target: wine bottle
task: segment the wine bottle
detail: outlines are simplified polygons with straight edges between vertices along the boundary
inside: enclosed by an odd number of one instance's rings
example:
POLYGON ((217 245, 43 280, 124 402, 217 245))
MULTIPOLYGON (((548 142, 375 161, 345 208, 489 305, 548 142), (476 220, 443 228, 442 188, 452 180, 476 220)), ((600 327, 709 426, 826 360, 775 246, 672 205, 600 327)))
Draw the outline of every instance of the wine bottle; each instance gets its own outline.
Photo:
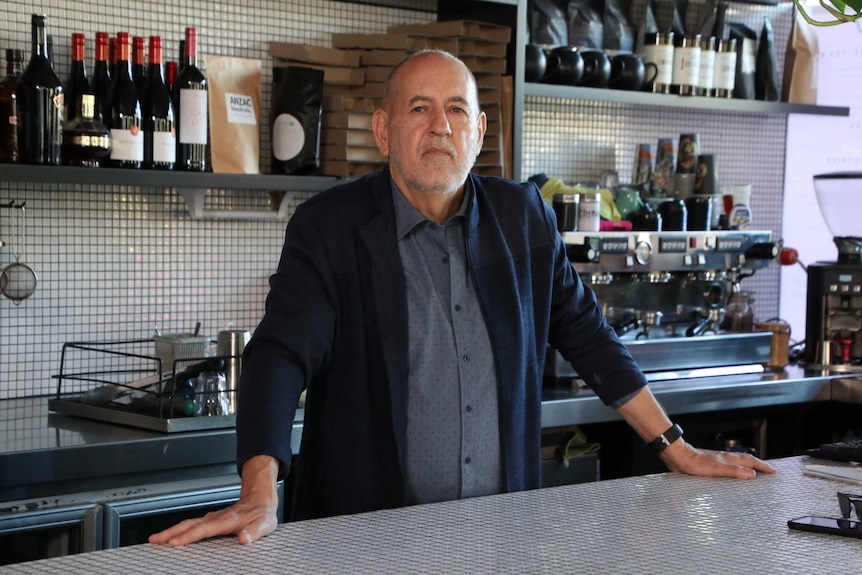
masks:
POLYGON ((96 116, 95 105, 95 96, 91 93, 82 93, 77 99, 75 119, 65 124, 63 134, 63 156, 64 164, 71 166, 90 167, 99 167, 108 156, 111 148, 110 132, 96 116))
POLYGON ((17 121, 16 88, 23 61, 23 52, 18 49, 6 49, 6 75, 0 82, 0 162, 9 163, 17 163, 19 159, 17 132, 17 121))
POLYGON ((108 42, 108 53, 109 69, 111 77, 115 76, 115 71, 117 59, 117 53, 118 49, 117 44, 117 37, 110 36, 108 42))
POLYGON ((139 99, 143 102, 145 98, 145 91, 147 86, 146 79, 145 42, 144 37, 133 37, 132 42, 132 77, 139 95, 139 99))
POLYGON ((104 123, 108 115, 106 110, 108 102, 108 95, 111 84, 109 61, 109 41, 108 34, 104 32, 98 32, 96 35, 96 48, 92 82, 92 92, 95 97, 95 117, 104 123))
POLYGON ((65 120, 67 123, 75 119, 79 105, 77 101, 82 94, 88 93, 90 89, 85 62, 85 36, 81 33, 72 33, 72 58, 70 74, 65 87, 65 120))
POLYGON ((143 160, 144 140, 142 130, 142 112, 138 94, 131 76, 130 41, 128 32, 120 32, 117 36, 117 62, 108 97, 108 115, 105 122, 110 131, 111 141, 110 165, 115 167, 139 169, 143 160))
POLYGON ((173 105, 170 91, 164 81, 162 61, 162 39, 158 36, 151 36, 149 40, 149 64, 147 72, 147 86, 144 99, 143 110, 144 152, 144 167, 151 169, 173 170, 176 159, 176 143, 173 105))
POLYGON ((208 137, 208 121, 207 80, 197 65, 197 36, 195 28, 185 28, 185 60, 175 81, 174 90, 175 113, 177 118, 177 169, 191 171, 207 171, 209 150, 208 137))
POLYGON ((48 58, 47 25, 47 16, 40 14, 33 14, 31 20, 32 54, 29 62, 19 78, 16 89, 16 96, 18 131, 18 141, 21 163, 57 165, 61 164, 62 131, 64 116, 64 95, 63 86, 52 68, 48 58))
POLYGON ((165 82, 172 94, 173 94, 173 88, 177 74, 178 65, 177 62, 171 61, 165 63, 165 82))

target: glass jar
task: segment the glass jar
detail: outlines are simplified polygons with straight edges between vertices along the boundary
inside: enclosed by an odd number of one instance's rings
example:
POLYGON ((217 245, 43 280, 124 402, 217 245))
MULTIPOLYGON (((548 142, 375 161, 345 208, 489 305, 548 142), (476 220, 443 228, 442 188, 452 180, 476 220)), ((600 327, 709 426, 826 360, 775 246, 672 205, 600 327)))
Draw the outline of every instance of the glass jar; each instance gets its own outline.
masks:
POLYGON ((721 329, 732 332, 752 332, 754 329, 753 299, 751 293, 741 291, 732 294, 727 305, 725 317, 721 325, 721 329))

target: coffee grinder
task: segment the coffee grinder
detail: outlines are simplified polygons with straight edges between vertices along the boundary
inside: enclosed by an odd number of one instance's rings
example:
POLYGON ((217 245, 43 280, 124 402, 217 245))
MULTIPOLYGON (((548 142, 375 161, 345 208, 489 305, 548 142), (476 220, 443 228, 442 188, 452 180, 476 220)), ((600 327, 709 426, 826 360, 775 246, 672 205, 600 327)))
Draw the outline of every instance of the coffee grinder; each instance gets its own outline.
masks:
POLYGON ((808 266, 806 326, 806 363, 839 371, 862 371, 862 256, 862 221, 859 216, 862 194, 862 172, 821 174, 813 177, 818 204, 838 250, 838 257, 836 262, 816 262, 808 266))

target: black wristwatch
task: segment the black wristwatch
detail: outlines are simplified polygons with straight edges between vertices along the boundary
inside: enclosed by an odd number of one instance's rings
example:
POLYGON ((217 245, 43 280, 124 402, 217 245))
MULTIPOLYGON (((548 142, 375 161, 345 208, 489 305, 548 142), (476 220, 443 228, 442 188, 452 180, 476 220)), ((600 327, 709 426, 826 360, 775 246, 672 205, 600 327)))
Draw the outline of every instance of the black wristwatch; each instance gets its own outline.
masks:
POLYGON ((672 427, 652 441, 646 444, 647 449, 654 454, 658 454, 664 450, 683 435, 683 429, 678 424, 674 424, 672 427))

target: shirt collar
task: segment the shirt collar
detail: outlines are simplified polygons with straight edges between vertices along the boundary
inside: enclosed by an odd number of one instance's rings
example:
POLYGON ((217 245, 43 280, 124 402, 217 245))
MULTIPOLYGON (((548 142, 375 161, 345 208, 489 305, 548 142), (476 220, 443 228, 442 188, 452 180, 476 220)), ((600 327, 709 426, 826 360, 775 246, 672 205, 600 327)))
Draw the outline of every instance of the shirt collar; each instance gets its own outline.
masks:
MULTIPOLYGON (((391 187, 395 211, 396 231, 398 241, 402 239, 418 225, 430 220, 418 211, 406 198, 401 192, 394 181, 391 181, 391 187)), ((458 210, 444 225, 444 226, 454 221, 459 221, 465 219, 469 208, 473 200, 474 195, 472 179, 468 177, 465 183, 465 193, 458 210)))

